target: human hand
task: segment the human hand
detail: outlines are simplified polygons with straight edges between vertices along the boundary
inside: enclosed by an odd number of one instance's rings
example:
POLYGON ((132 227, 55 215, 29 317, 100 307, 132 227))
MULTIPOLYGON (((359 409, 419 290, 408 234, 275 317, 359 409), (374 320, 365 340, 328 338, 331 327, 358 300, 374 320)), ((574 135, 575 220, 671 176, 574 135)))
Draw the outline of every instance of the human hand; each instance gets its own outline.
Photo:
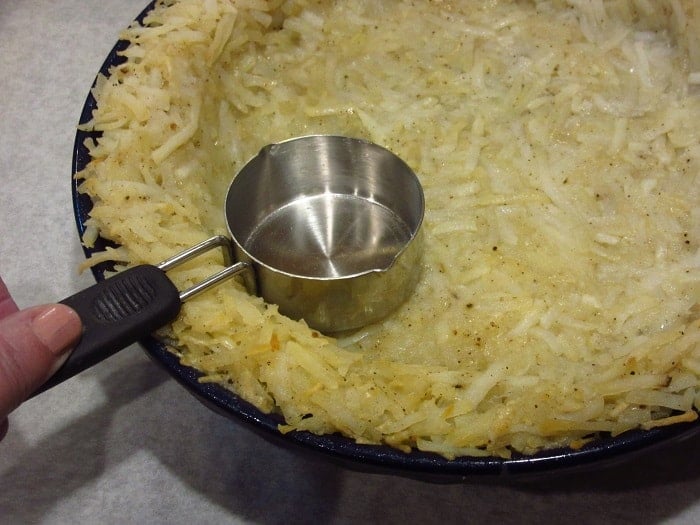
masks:
POLYGON ((67 306, 60 304, 51 304, 19 310, 4 283, 0 277, 0 440, 7 432, 7 415, 26 399, 54 373, 59 369, 68 356, 69 352, 80 337, 82 324, 76 312, 67 306))

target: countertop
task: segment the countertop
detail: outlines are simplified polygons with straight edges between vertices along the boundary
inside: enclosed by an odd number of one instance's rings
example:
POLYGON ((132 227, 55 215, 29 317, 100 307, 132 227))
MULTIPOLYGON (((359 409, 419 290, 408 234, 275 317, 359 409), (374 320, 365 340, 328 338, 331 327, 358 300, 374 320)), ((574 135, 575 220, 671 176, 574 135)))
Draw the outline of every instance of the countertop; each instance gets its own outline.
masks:
MULTIPOLYGON (((700 435, 641 454, 614 465, 596 465, 582 473, 566 473, 534 480, 479 478, 456 484, 434 484, 400 477, 349 471, 322 458, 310 458, 261 438, 256 433, 205 408, 134 345, 95 367, 25 403, 10 416, 10 431, 0 445, 0 522, 7 523, 475 523, 700 523, 700 435)), ((70 190, 71 156, 77 120, 94 76, 117 39, 118 33, 146 6, 147 0, 2 0, 0 12, 0 273, 21 307, 59 300, 93 283, 91 274, 76 271, 83 257, 74 222, 70 190)))

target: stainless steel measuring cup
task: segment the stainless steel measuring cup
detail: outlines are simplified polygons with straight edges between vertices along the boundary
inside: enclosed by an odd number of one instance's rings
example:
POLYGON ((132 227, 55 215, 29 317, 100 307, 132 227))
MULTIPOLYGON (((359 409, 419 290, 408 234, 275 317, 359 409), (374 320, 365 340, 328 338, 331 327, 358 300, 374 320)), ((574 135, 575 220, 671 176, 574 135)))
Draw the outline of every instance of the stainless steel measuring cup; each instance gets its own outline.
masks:
POLYGON ((225 213, 238 260, 251 264, 256 276, 258 292, 268 302, 277 304, 282 313, 296 319, 303 319, 311 326, 323 332, 335 332, 354 329, 381 319, 403 302, 413 290, 419 272, 421 251, 418 237, 424 211, 423 193, 417 177, 401 159, 382 147, 360 140, 334 136, 309 136, 267 146, 247 164, 232 182, 226 198, 225 213))
POLYGON ((328 334, 350 330, 381 320, 399 306, 412 293, 420 273, 421 242, 420 229, 424 212, 424 196, 418 179, 406 163, 386 149, 363 140, 339 136, 317 135, 297 138, 264 147, 233 179, 225 200, 225 217, 231 237, 215 236, 159 264, 135 266, 61 301, 77 310, 85 326, 81 340, 62 368, 38 391, 52 387, 175 319, 184 301, 233 276, 242 274, 248 291, 278 305, 280 312, 328 334), (219 247, 223 250, 225 269, 185 291, 179 292, 165 272, 209 250, 219 247))

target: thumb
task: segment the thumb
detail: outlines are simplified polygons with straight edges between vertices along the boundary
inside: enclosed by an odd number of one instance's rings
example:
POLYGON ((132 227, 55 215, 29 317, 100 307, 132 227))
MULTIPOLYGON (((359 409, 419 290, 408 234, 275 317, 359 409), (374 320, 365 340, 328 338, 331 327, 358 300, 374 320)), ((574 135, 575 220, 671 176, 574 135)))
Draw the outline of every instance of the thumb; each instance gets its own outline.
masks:
POLYGON ((4 418, 51 376, 64 362, 70 350, 80 337, 82 324, 76 312, 67 306, 60 304, 33 307, 13 313, 0 320, 0 422, 4 418))

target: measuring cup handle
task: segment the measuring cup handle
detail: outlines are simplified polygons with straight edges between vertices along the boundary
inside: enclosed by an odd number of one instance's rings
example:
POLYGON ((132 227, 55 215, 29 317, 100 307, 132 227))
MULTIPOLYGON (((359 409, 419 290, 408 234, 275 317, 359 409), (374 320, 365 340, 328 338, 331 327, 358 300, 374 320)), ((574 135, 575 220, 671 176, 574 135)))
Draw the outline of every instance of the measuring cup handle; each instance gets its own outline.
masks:
POLYGON ((105 359, 123 348, 172 321, 178 314, 181 306, 180 293, 161 268, 149 265, 140 265, 119 273, 61 301, 74 309, 82 320, 83 332, 80 341, 59 370, 32 395, 37 395, 105 359))

